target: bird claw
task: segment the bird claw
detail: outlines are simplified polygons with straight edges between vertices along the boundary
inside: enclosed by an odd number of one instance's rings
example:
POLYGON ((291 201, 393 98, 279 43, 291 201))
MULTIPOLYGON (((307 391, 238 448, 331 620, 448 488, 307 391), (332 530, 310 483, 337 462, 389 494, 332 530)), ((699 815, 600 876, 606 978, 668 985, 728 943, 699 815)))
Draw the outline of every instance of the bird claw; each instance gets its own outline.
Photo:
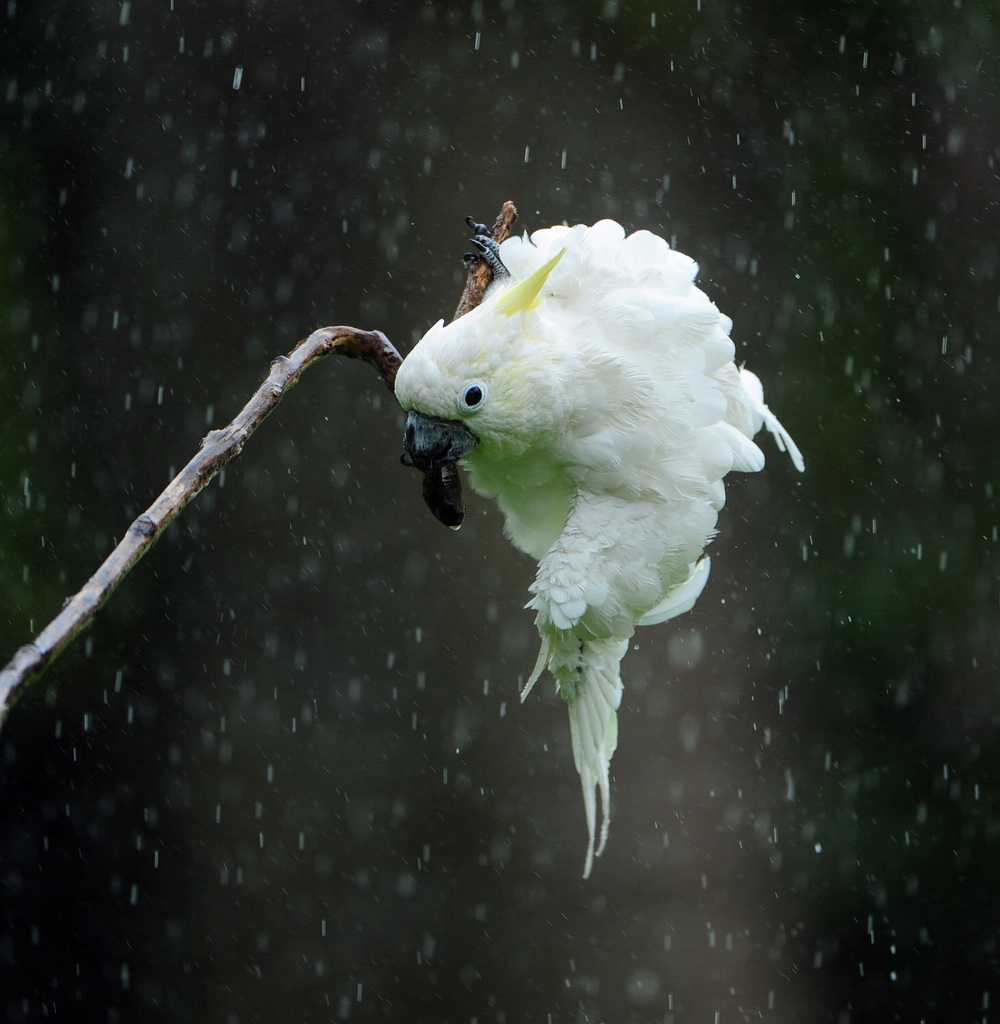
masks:
POLYGON ((487 225, 477 222, 472 216, 466 216, 465 221, 468 226, 476 236, 480 235, 491 236, 491 230, 487 225))
POLYGON ((477 250, 474 254, 467 254, 482 260, 488 265, 495 279, 509 277, 509 272, 499 256, 500 248, 499 244, 488 235, 479 234, 470 240, 477 250))
POLYGON ((477 251, 465 253, 463 257, 464 266, 467 271, 474 269, 479 261, 485 262, 492 272, 494 279, 499 279, 509 276, 509 272, 500 258, 499 252, 500 246, 493 238, 489 227, 476 221, 471 217, 466 217, 466 222, 475 235, 470 241, 477 251))

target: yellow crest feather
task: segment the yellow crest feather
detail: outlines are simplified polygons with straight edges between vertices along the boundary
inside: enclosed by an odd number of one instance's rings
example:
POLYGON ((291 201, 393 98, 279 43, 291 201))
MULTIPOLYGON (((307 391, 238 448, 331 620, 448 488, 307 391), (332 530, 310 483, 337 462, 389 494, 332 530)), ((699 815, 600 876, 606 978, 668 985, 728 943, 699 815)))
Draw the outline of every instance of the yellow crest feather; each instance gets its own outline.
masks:
POLYGON ((509 316, 537 308, 540 304, 539 294, 548 277, 565 253, 567 249, 563 248, 560 252, 527 278, 511 287, 504 295, 497 308, 502 313, 509 316))

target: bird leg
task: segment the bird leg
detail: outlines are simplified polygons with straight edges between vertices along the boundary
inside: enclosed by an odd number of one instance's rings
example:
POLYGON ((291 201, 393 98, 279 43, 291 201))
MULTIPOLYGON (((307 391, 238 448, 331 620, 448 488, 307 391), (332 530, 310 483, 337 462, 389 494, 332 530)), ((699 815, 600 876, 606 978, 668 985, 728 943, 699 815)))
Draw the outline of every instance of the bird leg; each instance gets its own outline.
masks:
MULTIPOLYGON (((477 233, 470 241, 476 248, 477 252, 468 252, 464 254, 463 261, 466 270, 472 269, 478 260, 482 260, 490 269, 494 279, 502 279, 510 276, 508 270, 499 256, 500 246, 493 238, 484 233, 477 233)), ((481 225, 475 225, 474 229, 484 227, 481 225)))

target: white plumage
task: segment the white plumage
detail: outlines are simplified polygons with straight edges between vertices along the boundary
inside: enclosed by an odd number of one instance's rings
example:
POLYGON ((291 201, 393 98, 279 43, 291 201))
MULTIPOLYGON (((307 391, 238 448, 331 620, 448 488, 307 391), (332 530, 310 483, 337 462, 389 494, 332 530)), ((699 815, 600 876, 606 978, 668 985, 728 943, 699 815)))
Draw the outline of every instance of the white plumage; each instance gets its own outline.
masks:
POLYGON ((609 820, 609 765, 617 743, 616 713, 623 689, 618 668, 636 626, 660 623, 691 608, 708 579, 709 560, 703 556, 725 498, 723 478, 731 470, 759 472, 765 459, 752 437, 765 425, 801 472, 802 454, 764 402, 760 381, 735 365, 730 322, 694 283, 697 264, 648 231, 626 235, 618 223, 606 219, 592 226, 553 227, 504 242, 499 253, 511 276, 495 283, 480 306, 458 320, 432 327, 401 366, 394 386, 400 405, 410 413, 405 444, 414 463, 425 470, 461 456, 476 490, 497 498, 512 542, 539 562, 529 607, 534 610, 543 648, 522 697, 548 667, 569 709, 574 759, 581 779, 589 836, 584 876, 605 846, 609 820), (601 793, 602 823, 597 827, 596 792, 601 793))

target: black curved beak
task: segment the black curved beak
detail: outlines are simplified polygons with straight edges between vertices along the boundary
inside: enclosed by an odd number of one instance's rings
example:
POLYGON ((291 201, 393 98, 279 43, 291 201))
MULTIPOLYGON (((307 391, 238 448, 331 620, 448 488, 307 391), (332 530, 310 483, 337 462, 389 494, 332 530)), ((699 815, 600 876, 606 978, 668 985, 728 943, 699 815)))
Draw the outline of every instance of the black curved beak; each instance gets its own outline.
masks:
POLYGON ((479 443, 478 437, 460 421, 448 420, 412 411, 408 415, 405 428, 403 462, 414 467, 427 474, 456 462, 473 451, 479 443))

